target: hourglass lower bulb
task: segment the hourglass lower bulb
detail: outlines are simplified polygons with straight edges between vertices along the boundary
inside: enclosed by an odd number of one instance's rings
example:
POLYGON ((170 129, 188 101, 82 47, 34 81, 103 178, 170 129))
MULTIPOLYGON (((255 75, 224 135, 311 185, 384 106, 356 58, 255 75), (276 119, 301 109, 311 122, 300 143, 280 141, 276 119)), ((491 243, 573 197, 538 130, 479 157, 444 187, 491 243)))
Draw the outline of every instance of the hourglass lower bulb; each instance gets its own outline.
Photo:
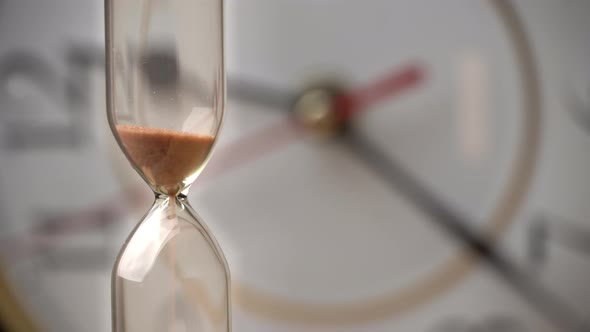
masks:
POLYGON ((221 124, 225 93, 225 79, 223 63, 223 2, 219 0, 105 0, 107 59, 107 104, 109 121, 112 131, 127 159, 154 191, 156 201, 127 239, 117 259, 113 272, 113 330, 117 332, 189 332, 227 332, 231 330, 229 269, 221 249, 208 229, 186 200, 188 189, 202 170, 210 155, 221 124))

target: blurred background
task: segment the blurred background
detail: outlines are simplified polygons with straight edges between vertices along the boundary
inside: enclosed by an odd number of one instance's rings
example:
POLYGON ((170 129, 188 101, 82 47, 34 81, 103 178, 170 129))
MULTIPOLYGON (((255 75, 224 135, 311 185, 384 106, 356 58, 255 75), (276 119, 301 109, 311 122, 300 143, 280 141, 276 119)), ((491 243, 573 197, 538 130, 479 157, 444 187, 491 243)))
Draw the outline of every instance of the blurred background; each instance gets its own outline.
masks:
MULTIPOLYGON (((414 331, 418 332, 507 331, 589 331, 590 225, 590 60, 590 1, 511 0, 427 0, 226 0, 226 52, 228 83, 228 104, 224 128, 210 165, 192 189, 190 201, 212 229, 227 256, 232 273, 234 331, 414 331), (284 122, 294 114, 320 120, 336 107, 335 96, 355 97, 358 102, 345 135, 319 139, 313 133, 326 127, 314 120, 304 132, 287 130, 284 122)), ((152 194, 124 158, 108 128, 105 105, 103 1, 97 0, 0 0, 0 323, 5 331, 110 331, 110 273, 117 254, 129 232, 151 205, 152 194)))

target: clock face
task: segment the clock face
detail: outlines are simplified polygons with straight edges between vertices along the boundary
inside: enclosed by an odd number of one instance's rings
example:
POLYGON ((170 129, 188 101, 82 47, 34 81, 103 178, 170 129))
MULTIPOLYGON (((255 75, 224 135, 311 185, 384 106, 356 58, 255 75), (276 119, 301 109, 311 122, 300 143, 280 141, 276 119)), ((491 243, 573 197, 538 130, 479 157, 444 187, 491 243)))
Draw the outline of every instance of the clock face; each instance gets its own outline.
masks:
MULTIPOLYGON (((235 33, 236 75, 249 76, 286 90, 294 90, 311 76, 341 77, 347 87, 372 86, 371 81, 418 65, 423 74, 419 82, 401 93, 381 99, 353 118, 350 125, 366 146, 404 170, 445 207, 463 216, 466 226, 481 232, 500 232, 513 221, 516 208, 527 193, 539 139, 539 109, 530 107, 528 77, 520 77, 519 54, 514 50, 510 27, 505 26, 504 12, 492 2, 455 1, 439 5, 429 3, 431 11, 425 12, 426 3, 377 1, 371 4, 352 2, 260 1, 258 10, 251 4, 235 4, 235 17, 229 31, 235 33), (482 29, 468 29, 477 22, 482 29), (459 14, 473 11, 477 16, 459 14)), ((319 143, 305 138, 276 150, 194 189, 195 206, 201 206, 207 220, 219 220, 223 242, 229 243, 238 303, 242 303, 246 311, 266 317, 296 323, 340 324, 361 323, 392 317, 429 303, 465 278, 477 262, 465 260, 465 247, 443 231, 442 221, 428 213, 427 202, 408 197, 408 189, 401 184, 391 185, 346 138, 319 143)), ((236 102, 230 105, 226 131, 247 137, 250 131, 259 130, 285 116, 286 110, 236 102)), ((215 170, 215 159, 209 167, 215 170)))
MULTIPOLYGON (((558 177, 565 170, 553 160, 576 161, 567 171, 581 177, 590 157, 582 152, 590 141, 579 119, 586 116, 583 78, 575 80, 577 112, 555 111, 558 97, 547 92, 558 84, 546 79, 561 71, 557 59, 567 58, 546 35, 547 13, 531 4, 518 7, 503 1, 422 1, 253 0, 226 2, 227 18, 228 103, 224 127, 211 162, 191 190, 190 201, 219 239, 232 269, 234 330, 243 331, 339 331, 348 328, 365 331, 563 331, 562 321, 581 313, 568 307, 590 302, 577 288, 585 284, 565 273, 555 273, 580 256, 570 243, 584 243, 585 204, 574 203, 588 190, 584 182, 558 177), (320 117, 339 111, 338 100, 352 100, 345 135, 320 138, 313 134, 320 117), (512 266, 536 276, 527 288, 510 272, 512 266), (298 109, 311 120, 302 124, 292 117, 298 109), (579 147, 575 156, 566 153, 569 145, 579 147), (564 302, 563 310, 547 310, 564 302)), ((63 0, 53 9, 34 11, 55 29, 46 29, 48 45, 65 38, 69 51, 67 57, 47 46, 35 53, 36 35, 12 41, 2 57, 2 79, 1 101, 17 112, 5 113, 0 130, 5 142, 0 159, 2 219, 17 221, 5 223, 6 275, 24 309, 48 331, 110 330, 110 271, 117 252, 133 224, 150 207, 150 192, 121 155, 106 126, 103 97, 100 1, 88 4, 63 0), (72 34, 59 14, 67 9, 90 14, 80 21, 96 22, 72 34), (42 116, 56 122, 36 130, 42 116), (16 56, 13 49, 38 56, 16 56), (40 108, 56 114, 35 113, 40 108)), ((571 13, 583 12, 582 8, 567 7, 558 19, 583 41, 586 20, 571 13)), ((15 15, 13 20, 0 15, 0 24, 18 28, 19 17, 38 4, 26 1, 2 4, 15 15)), ((590 275, 581 264, 573 263, 580 277, 590 275)), ((560 50, 581 46, 562 42, 560 50)))

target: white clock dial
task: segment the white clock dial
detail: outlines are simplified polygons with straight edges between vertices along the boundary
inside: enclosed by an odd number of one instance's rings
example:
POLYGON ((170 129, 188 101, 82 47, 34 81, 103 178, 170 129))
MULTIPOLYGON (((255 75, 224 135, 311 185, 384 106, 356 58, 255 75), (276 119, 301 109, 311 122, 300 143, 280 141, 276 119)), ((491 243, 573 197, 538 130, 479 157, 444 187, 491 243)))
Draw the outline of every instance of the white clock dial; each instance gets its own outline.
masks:
MULTIPOLYGON (((584 174, 590 159, 585 150, 590 140, 585 124, 588 76, 579 69, 588 67, 586 3, 554 4, 549 1, 449 0, 445 1, 227 0, 227 56, 229 80, 227 116, 218 147, 203 177, 192 188, 191 201, 218 237, 230 264, 234 285, 234 330, 239 331, 544 331, 563 331, 563 317, 582 317, 589 302, 585 282, 589 274, 584 246, 589 215, 584 174), (367 97, 381 95, 353 115, 350 124, 356 136, 318 141, 308 130, 292 131, 292 100, 315 82, 334 78, 350 95, 364 91, 367 97), (468 256, 468 248, 484 244, 483 250, 504 248, 503 260, 518 261, 543 282, 542 301, 530 301, 537 288, 522 287, 488 258, 468 256), (420 68, 421 79, 390 95, 368 88, 409 68, 420 68), (441 217, 400 182, 395 167, 401 168, 443 207, 459 218, 441 217), (568 89, 576 90, 578 114, 570 112, 568 89), (350 137, 361 139, 366 149, 351 147, 350 137), (462 232, 471 230, 476 237, 470 245, 462 232), (549 307, 564 303, 557 311, 546 314, 549 307), (448 220, 463 222, 453 230, 448 220)), ((48 5, 32 0, 0 1, 0 36, 4 36, 0 56, 0 104, 7 110, 0 116, 0 212, 3 240, 4 272, 18 301, 43 331, 110 331, 110 274, 115 255, 132 226, 148 208, 151 193, 121 155, 105 126, 101 1, 60 0, 48 5), (65 17, 71 13, 81 29, 72 29, 65 17), (18 38, 9 38, 14 30, 23 31, 18 38)))
MULTIPOLYGON (((497 238, 514 220, 514 216, 528 192, 540 142, 540 113, 537 86, 524 53, 515 45, 522 41, 512 19, 513 12, 494 1, 477 3, 465 1, 433 3, 375 1, 370 4, 353 2, 261 1, 233 4, 230 46, 239 56, 229 59, 235 76, 252 77, 285 90, 296 90, 311 78, 344 77, 344 86, 364 86, 374 79, 415 64, 424 69, 424 80, 407 92, 379 102, 355 117, 351 126, 382 155, 405 169, 447 208, 462 216, 466 228, 497 238)), ((194 199, 209 219, 220 222, 216 228, 230 248, 229 259, 234 269, 237 307, 254 317, 283 321, 287 324, 359 324, 385 319, 416 310, 458 285, 475 267, 475 261, 465 260, 465 246, 441 230, 441 222, 422 210, 426 208, 408 198, 404 188, 394 188, 339 139, 321 144, 305 139, 251 161, 193 190, 203 194, 194 199)), ((247 140, 251 132, 285 116, 286 109, 252 109, 258 106, 239 103, 230 105, 227 128, 235 140, 247 140)), ((258 149, 243 145, 254 154, 258 149)))

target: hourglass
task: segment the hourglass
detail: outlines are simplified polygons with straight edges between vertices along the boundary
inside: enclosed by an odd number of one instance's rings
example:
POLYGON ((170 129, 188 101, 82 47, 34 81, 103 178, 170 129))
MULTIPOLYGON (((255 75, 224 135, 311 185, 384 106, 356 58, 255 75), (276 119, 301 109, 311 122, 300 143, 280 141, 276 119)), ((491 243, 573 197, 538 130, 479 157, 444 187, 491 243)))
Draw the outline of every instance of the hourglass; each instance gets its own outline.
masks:
POLYGON ((113 330, 119 332, 230 331, 229 270, 223 254, 216 241, 201 219, 193 210, 187 200, 188 190, 208 161, 220 128, 224 108, 225 86, 223 43, 223 0, 105 0, 107 77, 107 103, 109 123, 113 133, 128 160, 156 194, 154 204, 126 241, 117 259, 113 273, 113 330))

